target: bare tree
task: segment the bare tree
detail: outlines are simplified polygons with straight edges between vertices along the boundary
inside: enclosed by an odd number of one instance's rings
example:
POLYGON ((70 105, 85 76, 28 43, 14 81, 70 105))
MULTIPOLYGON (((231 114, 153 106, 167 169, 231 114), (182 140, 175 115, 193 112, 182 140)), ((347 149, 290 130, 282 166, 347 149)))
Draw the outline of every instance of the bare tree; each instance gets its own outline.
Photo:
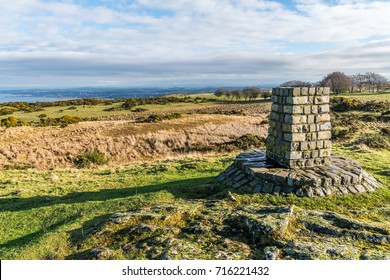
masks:
POLYGON ((352 83, 352 90, 350 91, 354 92, 355 91, 354 88, 355 87, 359 89, 359 92, 362 92, 362 90, 366 82, 366 75, 364 74, 358 73, 350 76, 352 83))
POLYGON ((333 72, 324 77, 321 82, 321 86, 323 86, 330 87, 331 91, 337 95, 341 93, 342 92, 348 91, 351 86, 352 83, 351 78, 342 72, 333 72))
POLYGON ((226 98, 230 98, 233 99, 232 95, 232 91, 231 90, 227 90, 225 93, 226 98))
POLYGON ((232 90, 231 93, 232 100, 234 98, 237 100, 242 98, 242 91, 240 90, 232 90))
POLYGON ((383 89, 384 86, 387 81, 386 77, 383 76, 377 73, 372 73, 370 74, 373 81, 373 83, 377 90, 378 93, 379 91, 379 90, 383 89))
POLYGON ((258 98, 261 92, 261 90, 257 87, 246 87, 242 90, 242 94, 244 97, 246 101, 249 97, 250 100, 258 98))
POLYGON ((349 76, 351 80, 351 86, 350 91, 351 93, 355 92, 355 86, 357 86, 357 84, 354 78, 354 76, 355 74, 351 75, 349 75, 349 76))
POLYGON ((271 91, 269 90, 262 90, 261 93, 262 98, 267 99, 267 98, 271 98, 272 96, 271 91))
POLYGON ((368 90, 369 92, 374 91, 374 74, 376 73, 370 72, 366 72, 365 75, 366 79, 366 83, 368 87, 368 90))
POLYGON ((218 97, 226 96, 228 91, 230 90, 223 88, 219 88, 215 90, 214 95, 218 97))

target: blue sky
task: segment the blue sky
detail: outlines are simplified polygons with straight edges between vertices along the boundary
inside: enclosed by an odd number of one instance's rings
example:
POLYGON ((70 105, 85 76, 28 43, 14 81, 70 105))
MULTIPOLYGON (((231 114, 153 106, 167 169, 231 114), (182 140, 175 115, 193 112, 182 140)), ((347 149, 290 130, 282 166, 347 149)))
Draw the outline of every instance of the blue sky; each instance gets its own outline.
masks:
POLYGON ((165 0, 20 0, 6 1, 0 0, 0 88, 104 86, 202 86, 275 84, 294 79, 316 82, 331 71, 342 71, 348 74, 370 71, 376 72, 390 78, 390 16, 390 1, 348 0, 293 0, 244 0, 165 0))

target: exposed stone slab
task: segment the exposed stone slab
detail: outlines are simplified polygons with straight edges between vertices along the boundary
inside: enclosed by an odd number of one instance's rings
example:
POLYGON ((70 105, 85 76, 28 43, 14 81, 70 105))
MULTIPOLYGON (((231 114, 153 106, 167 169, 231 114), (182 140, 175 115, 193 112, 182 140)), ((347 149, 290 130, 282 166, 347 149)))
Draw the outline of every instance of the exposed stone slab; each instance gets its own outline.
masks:
POLYGON ((257 193, 266 193, 280 195, 285 195, 291 193, 301 196, 325 196, 341 194, 370 192, 375 191, 380 184, 373 176, 365 172, 359 163, 350 159, 336 155, 330 156, 330 166, 317 166, 310 168, 301 169, 297 168, 285 168, 266 158, 265 151, 255 150, 255 151, 239 154, 233 164, 216 178, 216 181, 244 192, 257 193))

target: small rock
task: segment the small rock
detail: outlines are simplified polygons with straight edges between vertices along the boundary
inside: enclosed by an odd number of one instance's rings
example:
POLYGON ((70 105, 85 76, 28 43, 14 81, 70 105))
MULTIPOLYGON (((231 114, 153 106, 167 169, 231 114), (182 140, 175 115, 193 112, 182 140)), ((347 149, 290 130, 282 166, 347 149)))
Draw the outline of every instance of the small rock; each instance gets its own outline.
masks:
POLYGON ((335 228, 333 228, 330 226, 325 226, 309 222, 304 222, 305 227, 310 230, 315 232, 328 235, 333 236, 339 237, 342 236, 341 232, 335 228))
POLYGON ((230 191, 228 191, 226 197, 230 200, 236 202, 237 200, 230 191))
POLYGON ((280 250, 275 246, 268 246, 264 248, 264 252, 266 260, 276 260, 280 253, 280 250))
POLYGON ((300 197, 302 197, 304 194, 303 190, 300 188, 296 191, 296 195, 300 197))
POLYGON ((124 253, 128 253, 136 250, 136 249, 134 245, 135 244, 130 243, 128 244, 126 244, 122 246, 122 249, 124 253))
POLYGON ((182 228, 182 232, 184 233, 193 234, 202 234, 206 232, 206 230, 201 227, 197 226, 193 226, 195 227, 188 227, 182 228))
POLYGON ((140 235, 144 233, 156 231, 159 228, 155 226, 144 224, 140 224, 131 229, 131 233, 135 234, 139 234, 140 235))
POLYGON ((99 248, 95 248, 90 251, 90 254, 95 258, 100 260, 107 259, 113 255, 111 251, 107 248, 103 247, 99 248))

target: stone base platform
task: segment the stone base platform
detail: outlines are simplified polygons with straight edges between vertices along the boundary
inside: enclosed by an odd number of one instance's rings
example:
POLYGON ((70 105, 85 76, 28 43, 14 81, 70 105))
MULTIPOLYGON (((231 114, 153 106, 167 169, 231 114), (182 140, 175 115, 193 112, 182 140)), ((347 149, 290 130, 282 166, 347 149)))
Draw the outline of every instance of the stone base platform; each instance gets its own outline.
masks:
POLYGON ((228 186, 247 193, 265 193, 281 195, 294 194, 301 196, 311 197, 316 196, 326 196, 334 194, 362 193, 375 191, 380 184, 374 177, 364 171, 359 163, 350 159, 335 155, 330 156, 330 166, 320 166, 302 169, 290 169, 282 167, 267 159, 265 151, 259 150, 253 150, 253 151, 240 154, 236 157, 235 162, 217 177, 216 181, 228 186))

